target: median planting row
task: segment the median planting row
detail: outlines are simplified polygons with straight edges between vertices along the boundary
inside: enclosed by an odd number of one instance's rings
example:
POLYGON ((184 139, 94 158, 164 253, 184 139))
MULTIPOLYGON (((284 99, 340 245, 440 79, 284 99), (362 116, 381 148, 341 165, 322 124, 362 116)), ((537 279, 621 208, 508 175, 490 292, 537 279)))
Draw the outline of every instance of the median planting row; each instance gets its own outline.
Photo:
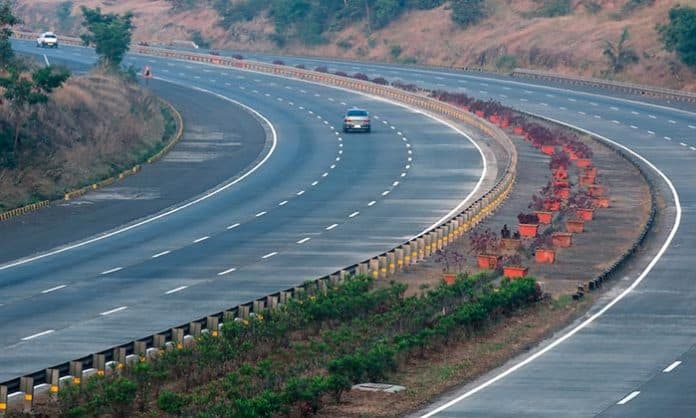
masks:
POLYGON ((538 301, 542 293, 532 277, 494 284, 493 275, 482 273, 470 276, 461 275, 450 286, 445 284, 416 296, 404 297, 406 285, 398 284, 376 288, 370 276, 355 276, 323 288, 314 283, 305 285, 305 291, 283 304, 243 319, 226 322, 217 333, 201 333, 188 343, 158 351, 131 363, 127 367, 107 369, 106 374, 91 379, 81 385, 69 383, 51 400, 37 402, 34 409, 37 414, 72 416, 238 416, 242 417, 303 416, 317 412, 323 405, 340 401, 342 393, 357 383, 384 379, 411 360, 421 358, 427 350, 441 351, 454 342, 468 339, 516 310, 538 301))

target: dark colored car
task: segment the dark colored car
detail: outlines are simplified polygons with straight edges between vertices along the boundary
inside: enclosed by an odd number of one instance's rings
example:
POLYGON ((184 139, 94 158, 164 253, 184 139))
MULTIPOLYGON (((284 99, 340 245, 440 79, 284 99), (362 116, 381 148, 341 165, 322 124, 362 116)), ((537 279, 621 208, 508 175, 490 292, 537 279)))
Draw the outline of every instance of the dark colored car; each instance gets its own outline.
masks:
POLYGON ((346 132, 360 131, 369 133, 371 129, 369 113, 365 110, 356 108, 352 108, 347 111, 344 117, 343 126, 343 131, 346 132))

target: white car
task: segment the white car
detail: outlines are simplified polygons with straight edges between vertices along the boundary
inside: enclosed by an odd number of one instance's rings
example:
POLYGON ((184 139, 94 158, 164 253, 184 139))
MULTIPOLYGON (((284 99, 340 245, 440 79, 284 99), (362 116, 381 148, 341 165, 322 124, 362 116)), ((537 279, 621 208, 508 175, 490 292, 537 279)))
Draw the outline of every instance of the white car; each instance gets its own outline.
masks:
POLYGON ((52 32, 46 32, 41 34, 37 40, 37 47, 46 48, 44 47, 54 48, 58 48, 58 39, 56 35, 52 32))

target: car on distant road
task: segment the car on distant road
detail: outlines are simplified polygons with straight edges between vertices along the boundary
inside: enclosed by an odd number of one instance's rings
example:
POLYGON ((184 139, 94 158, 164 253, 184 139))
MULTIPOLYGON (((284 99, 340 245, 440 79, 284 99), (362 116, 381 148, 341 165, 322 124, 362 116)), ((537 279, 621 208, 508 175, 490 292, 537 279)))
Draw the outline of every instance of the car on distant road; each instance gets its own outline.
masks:
POLYGON ((369 133, 371 129, 370 119, 369 112, 363 109, 355 108, 350 108, 346 113, 344 117, 343 126, 343 131, 345 132, 360 131, 369 133))
POLYGON ((58 39, 56 35, 52 32, 43 32, 37 39, 37 47, 46 48, 44 47, 54 48, 58 48, 58 39))

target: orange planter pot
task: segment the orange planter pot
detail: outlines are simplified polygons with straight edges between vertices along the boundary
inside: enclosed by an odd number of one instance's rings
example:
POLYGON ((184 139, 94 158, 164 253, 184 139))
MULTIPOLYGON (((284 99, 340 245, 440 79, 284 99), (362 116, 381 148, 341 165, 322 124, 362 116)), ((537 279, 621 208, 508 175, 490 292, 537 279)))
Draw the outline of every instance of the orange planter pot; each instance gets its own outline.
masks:
POLYGON ((452 284, 455 282, 457 275, 458 274, 452 273, 443 273, 443 281, 447 284, 452 284))
POLYGON ((523 128, 518 126, 515 126, 513 129, 513 133, 516 135, 522 135, 523 133, 523 128))
POLYGON ((538 232, 538 224, 519 224, 519 232, 522 237, 526 237, 531 238, 536 237, 538 232))
POLYGON ((505 239, 501 239, 501 248, 505 250, 516 250, 520 248, 521 246, 521 240, 519 239, 503 238, 505 239))
POLYGON ((468 111, 470 110, 469 106, 465 105, 464 104, 461 108, 465 111, 469 112, 468 111))
POLYGON ((489 116, 489 121, 495 124, 498 124, 500 119, 499 119, 498 115, 493 115, 489 116))
POLYGON ((558 188, 568 188, 570 185, 569 181, 566 179, 562 179, 560 180, 555 180, 554 182, 554 186, 558 188))
POLYGON ((551 224, 553 217, 553 212, 541 211, 535 211, 535 214, 538 216, 540 224, 544 224, 546 225, 551 224))
POLYGON ((561 199, 568 199, 570 195, 570 189, 566 187, 567 188, 561 188, 556 190, 555 193, 556 196, 561 199))
POLYGON ((585 168, 590 166, 591 165, 591 161, 592 160, 588 159, 581 158, 576 161, 576 164, 578 168, 585 168))
POLYGON ((542 145, 541 148, 541 152, 547 155, 553 155, 555 152, 555 146, 551 145, 542 145))
POLYGON ((505 277, 510 278, 518 278, 527 277, 529 268, 520 266, 505 266, 503 269, 503 273, 505 277))
POLYGON ((580 185, 582 185, 586 186, 594 184, 595 178, 594 176, 590 176, 583 174, 582 176, 581 174, 579 181, 580 185))
POLYGON ((540 264, 553 264, 555 261, 555 250, 551 249, 546 249, 538 248, 535 252, 535 261, 540 264))
POLYGON ((578 157, 575 152, 571 151, 568 151, 567 153, 571 161, 575 161, 578 160, 578 157))
POLYGON ((483 117, 484 116, 484 112, 482 111, 475 111, 475 115, 479 117, 483 117))
POLYGON ((572 233, 566 232, 556 232, 552 234, 552 241, 554 246, 562 248, 569 248, 572 244, 572 233))
POLYGON ((594 206, 598 208, 607 208, 610 206, 609 199, 608 197, 596 197, 592 199, 594 206))
POLYGON ((590 221, 593 219, 594 209, 577 209, 576 212, 577 216, 584 221, 590 221))
POLYGON ((604 189, 603 185, 600 185, 594 184, 592 185, 588 185, 588 193, 593 197, 602 197, 604 194, 604 189))
POLYGON ((551 211, 555 212, 560 210, 560 202, 558 201, 552 200, 554 201, 545 200, 543 203, 544 207, 546 211, 551 211))
POLYGON ((490 269, 492 270, 497 269, 502 258, 501 256, 491 255, 482 254, 477 256, 477 260, 479 268, 486 269, 490 269))
POLYGON ((499 125, 501 128, 506 129, 509 127, 509 120, 507 119, 501 119, 499 125))
POLYGON ((584 231, 584 221, 582 220, 567 220, 566 223, 566 228, 567 232, 574 233, 583 233, 584 231))

